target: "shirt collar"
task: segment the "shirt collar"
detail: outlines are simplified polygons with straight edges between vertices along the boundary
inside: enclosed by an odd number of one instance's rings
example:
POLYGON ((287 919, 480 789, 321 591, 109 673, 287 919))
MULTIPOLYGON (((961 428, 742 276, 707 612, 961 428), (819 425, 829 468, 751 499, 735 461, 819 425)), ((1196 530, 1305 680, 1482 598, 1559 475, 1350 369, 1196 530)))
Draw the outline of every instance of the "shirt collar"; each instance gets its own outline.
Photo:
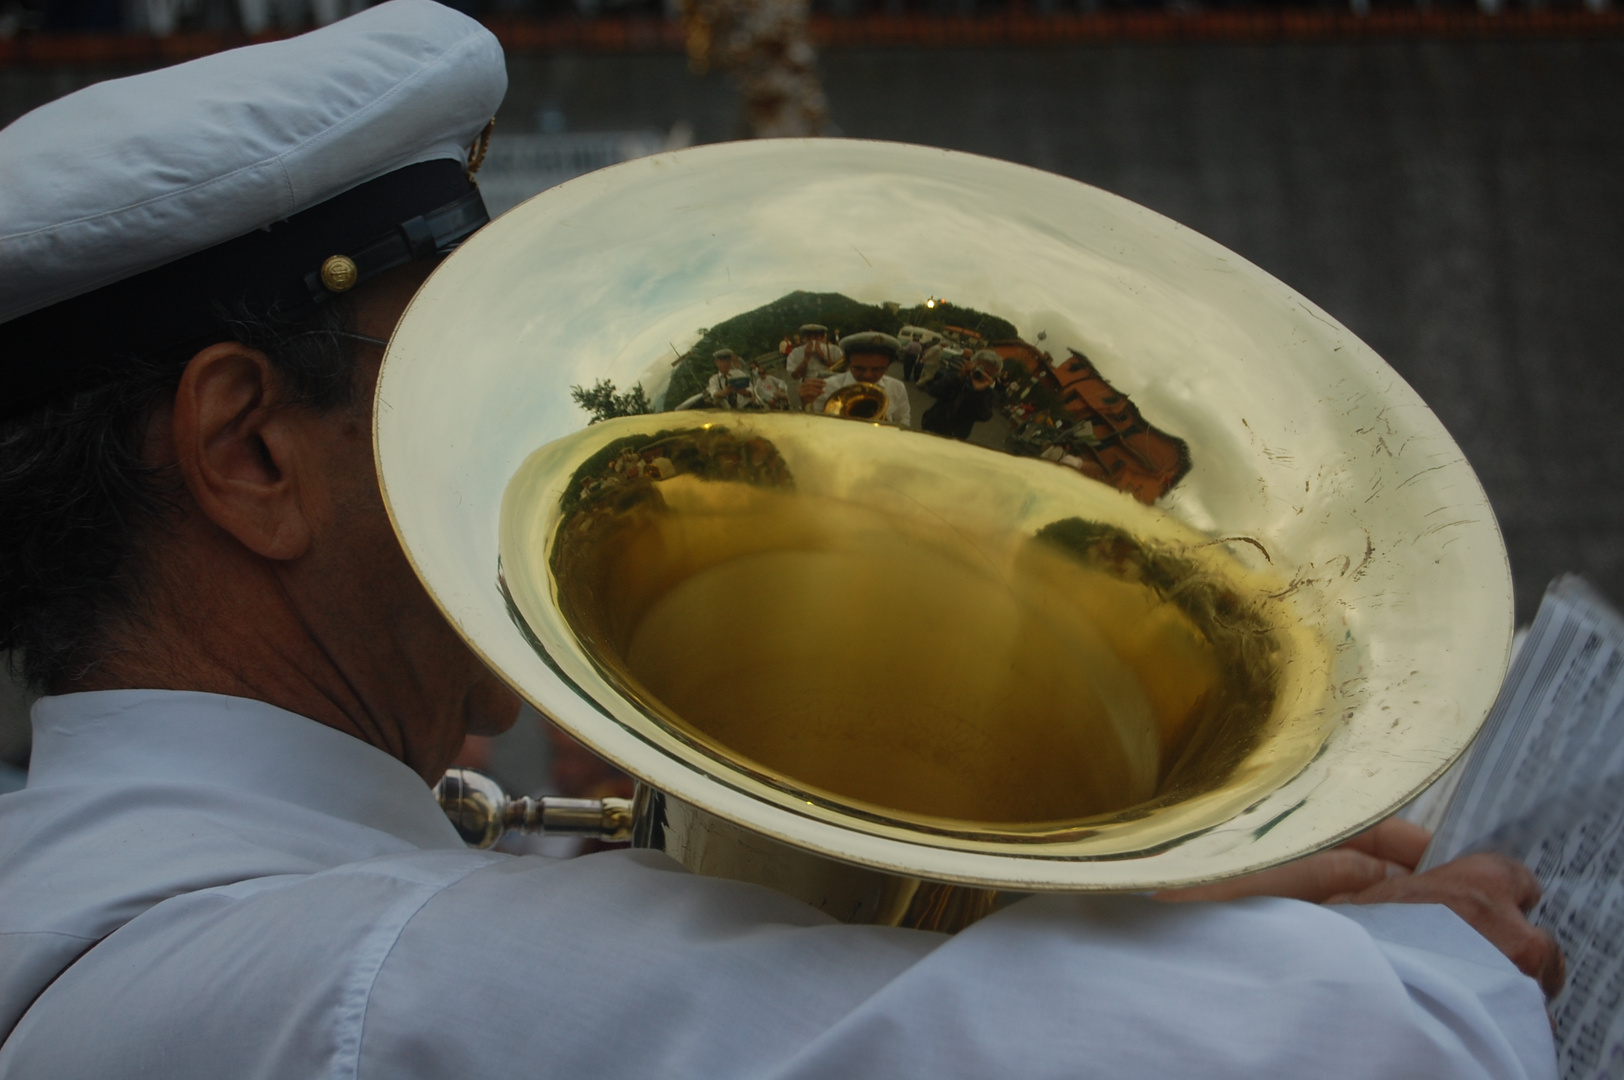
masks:
POLYGON ((421 778, 400 761, 358 739, 320 723, 260 701, 206 693, 154 690, 115 690, 44 697, 35 704, 28 787, 145 783, 224 788, 292 803, 376 829, 423 848, 459 848, 463 845, 421 778))

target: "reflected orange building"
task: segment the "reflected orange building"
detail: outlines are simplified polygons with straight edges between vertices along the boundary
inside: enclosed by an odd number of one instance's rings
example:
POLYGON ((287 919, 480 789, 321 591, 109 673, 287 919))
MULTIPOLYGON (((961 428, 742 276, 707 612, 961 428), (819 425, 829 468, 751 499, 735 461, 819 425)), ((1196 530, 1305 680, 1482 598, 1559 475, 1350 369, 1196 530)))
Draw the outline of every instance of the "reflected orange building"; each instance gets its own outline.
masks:
MULTIPOLYGON (((995 342, 991 347, 1004 359, 1018 361, 1038 383, 1055 396, 1064 412, 1065 430, 1055 429, 1055 439, 1040 456, 1059 460, 1148 504, 1156 502, 1187 473, 1191 465, 1187 443, 1149 424, 1129 397, 1112 386, 1084 354, 1070 349, 1068 358, 1057 364, 1051 356, 1023 340, 995 342)), ((1050 416, 1050 423, 1063 418, 1050 416)))

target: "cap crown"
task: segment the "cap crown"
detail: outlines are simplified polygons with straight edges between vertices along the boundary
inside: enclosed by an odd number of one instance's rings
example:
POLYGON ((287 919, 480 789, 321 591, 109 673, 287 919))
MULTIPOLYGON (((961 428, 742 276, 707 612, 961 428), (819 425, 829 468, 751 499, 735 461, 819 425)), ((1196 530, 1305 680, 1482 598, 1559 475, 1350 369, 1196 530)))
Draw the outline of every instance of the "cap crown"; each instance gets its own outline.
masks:
POLYGON ((243 48, 132 77, 100 83, 45 105, 0 130, 0 323, 100 288, 269 225, 400 167, 437 159, 460 159, 501 102, 507 84, 502 52, 495 38, 477 22, 431 0, 393 0, 330 26, 289 40, 243 48))

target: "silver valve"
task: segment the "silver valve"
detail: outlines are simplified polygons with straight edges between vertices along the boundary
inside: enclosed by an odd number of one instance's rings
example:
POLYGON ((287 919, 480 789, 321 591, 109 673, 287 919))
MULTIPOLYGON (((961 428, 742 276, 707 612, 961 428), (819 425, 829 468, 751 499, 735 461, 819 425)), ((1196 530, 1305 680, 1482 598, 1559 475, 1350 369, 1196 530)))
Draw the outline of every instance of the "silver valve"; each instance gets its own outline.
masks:
POLYGON ((507 831, 593 837, 609 841, 630 840, 633 817, 631 800, 621 798, 579 799, 546 796, 510 798, 495 780, 474 770, 452 767, 432 789, 442 809, 467 845, 485 850, 495 845, 507 831))

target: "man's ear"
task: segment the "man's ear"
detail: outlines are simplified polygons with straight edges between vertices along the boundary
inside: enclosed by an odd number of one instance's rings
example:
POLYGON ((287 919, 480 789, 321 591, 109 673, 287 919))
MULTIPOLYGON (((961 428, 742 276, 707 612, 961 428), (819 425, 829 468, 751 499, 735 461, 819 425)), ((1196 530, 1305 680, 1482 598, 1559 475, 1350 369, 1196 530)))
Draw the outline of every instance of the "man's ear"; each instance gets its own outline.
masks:
POLYGON ((176 462, 191 496, 203 515, 254 553, 266 559, 289 560, 303 556, 312 541, 312 529, 300 484, 313 474, 304 458, 310 448, 300 434, 306 410, 287 406, 278 374, 262 352, 233 341, 209 346, 193 356, 183 374, 175 397, 171 425, 176 462))

